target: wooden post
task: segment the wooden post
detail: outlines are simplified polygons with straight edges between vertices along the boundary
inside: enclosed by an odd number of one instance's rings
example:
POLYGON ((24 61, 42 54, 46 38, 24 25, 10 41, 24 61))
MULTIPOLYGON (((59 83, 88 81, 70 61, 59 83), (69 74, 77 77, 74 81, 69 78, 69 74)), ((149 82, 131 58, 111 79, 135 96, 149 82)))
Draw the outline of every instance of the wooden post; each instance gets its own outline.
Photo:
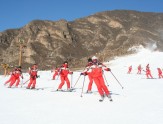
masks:
POLYGON ((6 76, 8 72, 9 65, 4 63, 5 64, 1 64, 2 68, 3 66, 4 72, 4 76, 6 76))
POLYGON ((19 66, 21 66, 22 62, 22 44, 20 42, 20 44, 19 48, 20 46, 19 51, 19 66))
POLYGON ((5 66, 4 71, 4 76, 8 75, 7 74, 7 68, 5 66))
POLYGON ((18 65, 21 66, 22 64, 22 51, 25 46, 24 45, 24 40, 21 38, 19 38, 19 59, 18 57, 19 61, 18 65))

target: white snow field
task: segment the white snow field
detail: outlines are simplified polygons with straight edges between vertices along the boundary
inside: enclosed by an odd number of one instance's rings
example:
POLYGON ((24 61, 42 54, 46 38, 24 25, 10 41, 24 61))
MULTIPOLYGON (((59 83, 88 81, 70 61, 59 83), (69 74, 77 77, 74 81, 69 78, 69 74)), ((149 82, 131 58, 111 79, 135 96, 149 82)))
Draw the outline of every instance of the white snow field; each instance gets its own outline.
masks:
MULTIPOLYGON (((75 92, 51 92, 56 90, 61 80, 51 80, 53 74, 49 71, 39 71, 40 78, 37 79, 37 88, 44 88, 44 90, 29 90, 25 89, 27 84, 24 85, 23 88, 8 88, 3 84, 9 77, 0 76, 0 124, 163 124, 163 79, 158 79, 157 71, 157 67, 163 68, 163 52, 151 52, 145 49, 143 49, 136 54, 131 55, 117 58, 105 64, 111 68, 112 72, 116 77, 120 83, 118 83, 110 72, 105 72, 104 75, 106 78, 113 101, 114 102, 110 102, 106 97, 103 102, 99 102, 100 97, 97 91, 95 84, 93 84, 93 94, 86 94, 88 83, 88 79, 87 75, 84 84, 84 92, 81 97, 83 81, 83 76, 81 76, 78 82, 75 87, 76 88, 75 92), (140 63, 144 69, 148 63, 149 63, 154 79, 146 79, 145 71, 140 75, 137 74, 137 67, 140 63), (127 74, 127 70, 130 65, 134 66, 131 74, 127 74), (121 84, 124 88, 123 90, 120 84, 121 84)), ((73 75, 72 81, 74 85, 79 77, 81 71, 76 71, 73 75)), ((25 72, 23 82, 29 79, 29 75, 25 72)), ((71 77, 69 74, 69 78, 71 82, 71 77)), ((63 88, 66 89, 66 83, 63 88)))

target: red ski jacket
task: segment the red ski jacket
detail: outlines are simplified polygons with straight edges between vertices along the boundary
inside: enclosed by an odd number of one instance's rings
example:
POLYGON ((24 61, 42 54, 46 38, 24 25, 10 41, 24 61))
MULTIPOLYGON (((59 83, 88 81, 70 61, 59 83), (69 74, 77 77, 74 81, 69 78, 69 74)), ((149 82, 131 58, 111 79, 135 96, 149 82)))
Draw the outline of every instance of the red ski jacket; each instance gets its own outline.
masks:
POLYGON ((22 73, 20 69, 15 69, 13 73, 12 73, 17 80, 21 75, 22 73))
POLYGON ((30 77, 30 78, 35 79, 37 78, 37 74, 38 70, 37 69, 33 69, 33 68, 29 71, 30 77))
POLYGON ((96 63, 98 64, 94 64, 88 68, 87 69, 86 73, 90 73, 93 78, 95 77, 99 77, 103 75, 103 70, 108 71, 109 71, 111 70, 104 65, 100 63, 96 63))

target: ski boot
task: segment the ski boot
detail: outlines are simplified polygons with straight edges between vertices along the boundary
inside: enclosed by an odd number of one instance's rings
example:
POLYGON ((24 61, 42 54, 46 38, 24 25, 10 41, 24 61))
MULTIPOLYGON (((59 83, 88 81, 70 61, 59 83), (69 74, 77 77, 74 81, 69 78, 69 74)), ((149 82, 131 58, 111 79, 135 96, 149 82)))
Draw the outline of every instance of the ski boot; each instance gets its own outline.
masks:
POLYGON ((111 97, 111 95, 107 95, 108 99, 111 101, 113 101, 111 97))
POLYGON ((105 96, 103 95, 101 95, 101 99, 99 99, 99 102, 103 102, 105 96))

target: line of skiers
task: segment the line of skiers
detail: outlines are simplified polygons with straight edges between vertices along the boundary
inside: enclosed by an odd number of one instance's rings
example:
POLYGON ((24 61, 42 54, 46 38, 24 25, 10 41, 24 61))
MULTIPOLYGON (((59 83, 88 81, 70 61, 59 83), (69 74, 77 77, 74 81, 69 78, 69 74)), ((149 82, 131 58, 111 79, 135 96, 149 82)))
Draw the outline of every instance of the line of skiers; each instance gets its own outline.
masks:
MULTIPOLYGON (((84 70, 80 75, 87 76, 88 74, 89 81, 87 93, 91 93, 93 81, 94 81, 97 87, 97 89, 101 97, 101 100, 102 102, 105 96, 109 98, 111 102, 112 100, 110 93, 110 92, 105 84, 103 77, 103 73, 104 69, 106 71, 110 71, 110 68, 108 68, 103 64, 99 62, 98 61, 97 57, 93 56, 93 57, 88 59, 88 62, 84 70)), ((68 66, 68 62, 66 61, 65 61, 60 68, 55 67, 54 74, 52 79, 55 79, 57 75, 60 75, 61 82, 58 87, 57 91, 61 91, 64 84, 66 81, 67 87, 68 92, 70 89, 71 91, 70 86, 70 82, 68 78, 68 74, 73 74, 73 72, 69 70, 68 66)))
MULTIPOLYGON (((92 56, 94 57, 88 59, 88 63, 87 63, 85 68, 83 72, 81 72, 80 77, 81 75, 86 76, 88 76, 89 80, 88 88, 87 89, 87 93, 92 93, 92 86, 93 82, 94 82, 101 97, 101 101, 103 101, 104 97, 108 97, 112 102, 112 99, 109 91, 107 86, 106 85, 103 77, 104 75, 104 71, 111 71, 111 69, 106 67, 103 63, 99 62, 97 57, 96 56, 92 56)), ((59 77, 60 77, 61 82, 58 87, 57 90, 57 91, 61 91, 63 86, 65 83, 66 81, 67 87, 67 91, 69 91, 71 90, 70 86, 70 82, 68 76, 68 74, 72 75, 74 73, 69 69, 68 64, 68 63, 66 60, 60 67, 56 67, 54 71, 54 74, 52 78, 54 80, 59 77)), ((24 79, 23 78, 22 72, 21 70, 21 66, 18 66, 12 71, 9 80, 6 81, 4 85, 7 85, 9 82, 8 88, 11 88, 15 83, 15 87, 19 87, 18 86, 20 83, 20 78, 24 79)), ((36 87, 36 80, 39 76, 38 75, 38 66, 39 65, 35 64, 30 67, 28 72, 30 76, 29 80, 28 80, 29 82, 26 88, 29 89, 35 89, 36 87)), ((142 70, 146 72, 146 77, 149 78, 153 78, 149 65, 148 63, 146 66, 146 70, 143 70, 143 69, 140 64, 137 68, 138 69, 137 74, 141 74, 142 72, 142 70)), ((160 68, 157 68, 158 72, 158 76, 159 78, 163 78, 162 71, 160 68)), ((129 66, 128 71, 127 73, 130 74, 132 70, 132 66, 133 65, 129 66)), ((26 80, 25 84, 27 82, 26 80)))
MULTIPOLYGON (((93 81, 94 81, 95 85, 96 83, 97 89, 101 97, 101 100, 103 100, 105 96, 108 97, 112 102, 112 99, 110 93, 110 92, 105 84, 103 77, 103 71, 111 71, 110 68, 108 68, 103 64, 99 62, 98 61, 97 57, 93 56, 93 57, 88 59, 88 62, 85 68, 85 70, 79 75, 87 76, 88 74, 89 79, 89 83, 87 93, 91 93, 93 81)), ((66 81, 68 91, 71 90, 70 87, 70 82, 68 78, 68 74, 73 74, 72 70, 71 72, 68 66, 68 62, 66 60, 61 66, 61 67, 55 69, 55 72, 52 79, 56 79, 56 76, 60 76, 61 83, 59 85, 57 89, 58 91, 62 90, 62 88, 66 81)), ((21 66, 17 67, 12 71, 9 81, 8 79, 5 83, 6 86, 9 82, 10 83, 8 87, 11 88, 16 82, 16 86, 17 88, 20 82, 20 78, 24 79, 23 78, 22 72, 20 67, 21 66)), ((26 88, 29 89, 35 89, 36 85, 36 78, 38 78, 37 71, 38 73, 38 68, 37 64, 34 64, 30 69, 29 67, 29 72, 28 72, 30 76, 29 83, 26 88)))
MULTIPOLYGON (((146 74, 146 78, 153 78, 153 77, 151 73, 151 70, 148 63, 146 66, 146 70, 143 70, 142 66, 141 68, 141 63, 137 68, 137 74, 142 74, 142 69, 146 74)), ((163 78, 163 76, 161 68, 157 68, 158 74, 158 78, 163 78)), ((132 65, 131 64, 128 68, 127 74, 131 74, 132 69, 132 65)))

